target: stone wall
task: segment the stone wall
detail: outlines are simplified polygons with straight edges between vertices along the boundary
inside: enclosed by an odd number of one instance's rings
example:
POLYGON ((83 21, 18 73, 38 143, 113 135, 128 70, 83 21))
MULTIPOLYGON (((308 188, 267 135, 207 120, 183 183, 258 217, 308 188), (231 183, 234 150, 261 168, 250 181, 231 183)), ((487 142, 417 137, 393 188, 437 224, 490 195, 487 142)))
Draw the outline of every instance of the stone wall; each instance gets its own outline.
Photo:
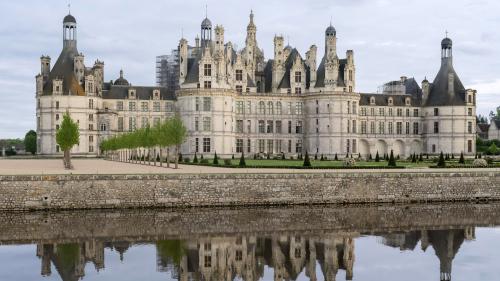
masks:
POLYGON ((0 210, 72 209, 123 208, 200 206, 271 205, 349 203, 376 203, 391 202, 404 203, 442 201, 500 200, 500 172, 496 171, 486 172, 449 172, 439 173, 423 172, 401 173, 365 172, 310 174, 305 173, 291 174, 196 174, 174 175, 59 175, 37 176, 0 176, 0 210))

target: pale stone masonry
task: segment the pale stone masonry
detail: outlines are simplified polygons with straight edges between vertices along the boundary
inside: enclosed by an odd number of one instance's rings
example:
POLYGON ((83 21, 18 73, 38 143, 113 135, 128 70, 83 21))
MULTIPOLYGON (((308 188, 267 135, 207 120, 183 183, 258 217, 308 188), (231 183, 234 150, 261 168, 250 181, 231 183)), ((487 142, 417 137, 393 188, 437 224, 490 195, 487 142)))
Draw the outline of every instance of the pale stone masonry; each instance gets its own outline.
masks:
POLYGON ((361 173, 271 174, 260 173, 252 174, 218 174, 138 175, 58 175, 36 176, 0 176, 0 209, 7 210, 56 209, 140 208, 149 207, 212 206, 253 205, 284 205, 346 203, 372 203, 395 202, 401 203, 443 201, 500 200, 500 173, 493 171, 480 172, 471 170, 470 172, 423 172, 392 174, 381 172, 361 173))
POLYGON ((41 72, 36 79, 38 153, 47 155, 60 154, 55 138, 55 133, 66 110, 79 123, 81 132, 80 145, 74 148, 74 153, 92 156, 99 155, 99 143, 105 138, 164 120, 176 114, 180 116, 188 129, 188 138, 181 150, 182 154, 192 156, 196 153, 211 157, 215 152, 224 157, 244 153, 248 155, 261 154, 296 156, 305 152, 332 157, 336 154, 342 157, 348 154, 374 155, 378 152, 382 155, 394 151, 395 155, 407 156, 414 153, 446 153, 475 155, 476 91, 464 87, 453 67, 452 40, 446 37, 441 43, 441 68, 432 84, 426 78, 420 86, 415 79, 406 77, 384 84, 379 93, 360 93, 356 91, 356 69, 354 51, 348 50, 342 58, 337 52, 337 31, 331 24, 326 28, 324 46, 312 45, 303 56, 297 49, 285 44, 283 36, 275 36, 273 58, 266 60, 257 42, 257 27, 251 12, 244 48, 236 50, 234 44, 225 40, 224 26, 214 25, 207 17, 202 22, 199 36, 191 46, 186 38, 180 39, 177 51, 178 68, 175 87, 140 87, 130 84, 121 73, 116 81, 104 82, 104 62, 96 61, 93 67, 85 67, 83 54, 76 50, 76 19, 70 14, 63 19, 63 49, 54 67, 50 68, 50 57, 41 57, 41 72))

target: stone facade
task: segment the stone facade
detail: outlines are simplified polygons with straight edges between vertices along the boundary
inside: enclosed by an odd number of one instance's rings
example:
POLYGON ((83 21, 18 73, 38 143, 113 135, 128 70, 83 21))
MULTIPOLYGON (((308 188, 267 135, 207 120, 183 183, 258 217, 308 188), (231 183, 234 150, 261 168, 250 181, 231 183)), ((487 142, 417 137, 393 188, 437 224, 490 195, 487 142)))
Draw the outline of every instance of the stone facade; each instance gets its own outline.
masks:
POLYGON ((104 82, 104 63, 97 61, 92 68, 85 67, 83 55, 76 50, 76 20, 71 16, 65 18, 63 25, 65 37, 62 52, 54 68, 50 69, 50 58, 43 56, 41 72, 37 77, 37 111, 40 154, 59 154, 54 135, 63 113, 67 111, 79 122, 81 131, 80 145, 74 148, 74 153, 97 155, 100 141, 106 137, 164 120, 178 113, 188 129, 188 138, 181 149, 183 155, 203 154, 210 156, 216 153, 224 157, 242 153, 296 156, 303 153, 320 154, 330 157, 334 155, 359 154, 364 156, 389 153, 392 149, 396 155, 407 156, 414 153, 446 153, 475 155, 476 91, 464 88, 452 65, 452 41, 446 37, 441 43, 441 68, 433 83, 424 80, 420 86, 414 78, 405 78, 384 84, 380 93, 360 93, 356 91, 356 68, 353 50, 348 50, 343 58, 337 54, 337 30, 331 25, 325 29, 324 51, 317 62, 318 46, 312 45, 303 57, 296 48, 284 44, 284 36, 274 36, 274 58, 266 60, 257 42, 257 28, 251 12, 244 49, 236 50, 233 44, 225 41, 223 25, 213 26, 209 18, 204 19, 194 46, 182 37, 175 53, 178 69, 170 72, 178 76, 175 85, 169 88, 132 86, 121 74, 117 81, 104 82))
POLYGON ((500 200, 500 173, 494 171, 488 172, 472 172, 462 172, 434 173, 428 172, 396 173, 373 172, 364 174, 360 173, 304 174, 234 174, 180 175, 75 175, 31 176, 0 176, 0 209, 9 210, 54 209, 136 208, 151 207, 208 206, 310 204, 349 203, 416 202, 485 200, 500 200))

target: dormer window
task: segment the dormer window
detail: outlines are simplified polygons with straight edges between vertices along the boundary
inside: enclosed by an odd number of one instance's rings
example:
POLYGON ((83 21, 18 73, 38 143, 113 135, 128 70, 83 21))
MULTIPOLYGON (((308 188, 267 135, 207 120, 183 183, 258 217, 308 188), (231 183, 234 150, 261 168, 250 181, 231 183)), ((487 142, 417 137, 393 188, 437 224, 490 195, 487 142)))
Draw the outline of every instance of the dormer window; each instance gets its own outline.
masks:
POLYGON ((135 90, 129 90, 129 98, 131 99, 135 99, 136 98, 136 94, 135 90))
POLYGON ((388 102, 389 105, 393 105, 393 100, 394 99, 390 98, 389 97, 388 102))
POLYGON ((302 76, 300 71, 296 71, 295 74, 295 83, 301 83, 301 80, 302 76))
POLYGON ((243 79, 243 71, 241 70, 236 70, 236 81, 242 81, 243 79))
POLYGON ((211 69, 211 64, 204 64, 204 76, 211 76, 211 72, 212 68, 211 69))
POLYGON ((375 104, 375 97, 371 97, 370 100, 370 104, 373 105, 375 104))
POLYGON ((469 94, 467 97, 468 99, 468 103, 472 103, 473 102, 472 99, 472 95, 469 94))
POLYGON ((411 99, 410 98, 406 98, 405 100, 405 104, 408 106, 412 105, 411 104, 411 99))
POLYGON ((158 90, 154 90, 153 93, 153 97, 156 101, 157 100, 160 98, 160 91, 158 90))

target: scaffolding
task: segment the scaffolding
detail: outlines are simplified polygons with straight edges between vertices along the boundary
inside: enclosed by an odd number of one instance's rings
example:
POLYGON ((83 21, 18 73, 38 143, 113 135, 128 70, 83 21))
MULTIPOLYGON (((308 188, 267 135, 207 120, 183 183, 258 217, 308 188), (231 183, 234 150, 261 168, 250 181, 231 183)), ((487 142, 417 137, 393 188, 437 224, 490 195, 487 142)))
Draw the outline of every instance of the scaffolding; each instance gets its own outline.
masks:
POLYGON ((156 85, 162 87, 168 88, 170 90, 174 91, 178 88, 179 64, 179 54, 178 50, 172 50, 171 55, 162 55, 156 57, 156 85))
POLYGON ((404 82, 402 81, 393 81, 386 83, 383 85, 378 87, 377 93, 385 94, 390 95, 404 95, 406 92, 406 87, 404 82))

